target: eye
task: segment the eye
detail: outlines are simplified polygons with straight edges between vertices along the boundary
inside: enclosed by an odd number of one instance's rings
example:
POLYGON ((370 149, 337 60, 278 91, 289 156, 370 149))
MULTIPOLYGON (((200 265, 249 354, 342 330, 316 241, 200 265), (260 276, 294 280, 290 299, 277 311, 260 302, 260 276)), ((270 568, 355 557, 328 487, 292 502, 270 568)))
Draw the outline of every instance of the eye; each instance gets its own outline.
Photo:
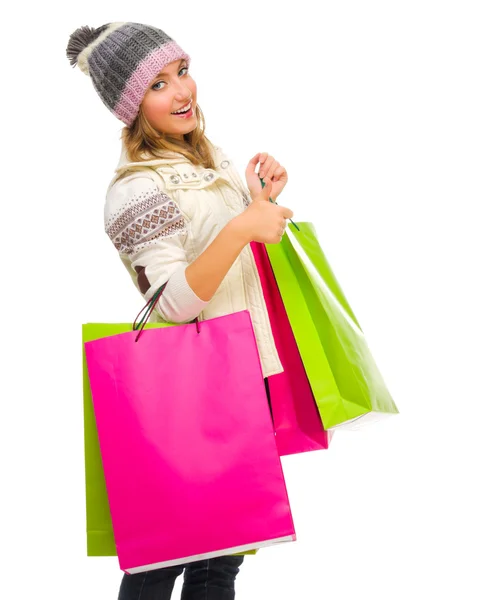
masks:
MULTIPOLYGON (((155 87, 160 83, 166 83, 162 80, 160 80, 153 85, 151 89, 155 90, 162 89, 162 88, 155 87)), ((182 67, 179 72, 179 73, 183 71, 184 70, 188 71, 188 67, 182 67)))

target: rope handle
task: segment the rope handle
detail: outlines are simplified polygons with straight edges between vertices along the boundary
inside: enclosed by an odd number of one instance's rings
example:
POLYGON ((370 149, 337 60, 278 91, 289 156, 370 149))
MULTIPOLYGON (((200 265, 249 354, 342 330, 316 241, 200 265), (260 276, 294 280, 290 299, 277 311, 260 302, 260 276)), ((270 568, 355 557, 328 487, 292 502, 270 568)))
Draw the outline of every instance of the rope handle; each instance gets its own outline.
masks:
MULTIPOLYGON (((141 334, 144 329, 145 325, 153 311, 156 303, 162 294, 168 282, 166 282, 157 290, 152 297, 144 306, 139 312, 134 321, 133 326, 133 330, 139 330, 139 332, 134 341, 137 342, 141 334), (147 309, 141 320, 137 324, 137 320, 140 314, 147 309)), ((196 324, 197 333, 200 333, 200 330, 198 318, 197 316, 191 323, 195 322, 196 324)))

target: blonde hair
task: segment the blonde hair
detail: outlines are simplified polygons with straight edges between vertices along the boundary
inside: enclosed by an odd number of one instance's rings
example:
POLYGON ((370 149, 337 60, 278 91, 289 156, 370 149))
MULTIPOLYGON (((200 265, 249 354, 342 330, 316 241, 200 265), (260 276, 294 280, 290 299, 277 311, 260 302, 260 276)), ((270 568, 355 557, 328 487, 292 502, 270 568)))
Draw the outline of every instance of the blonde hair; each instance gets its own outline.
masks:
POLYGON ((122 129, 121 138, 126 148, 128 159, 133 162, 158 158, 170 158, 169 152, 180 153, 194 164, 206 168, 215 169, 213 154, 213 145, 204 133, 205 120, 198 103, 196 109, 197 125, 195 129, 184 136, 184 140, 179 140, 155 129, 149 122, 143 112, 141 104, 137 117, 130 127, 126 126, 122 129))

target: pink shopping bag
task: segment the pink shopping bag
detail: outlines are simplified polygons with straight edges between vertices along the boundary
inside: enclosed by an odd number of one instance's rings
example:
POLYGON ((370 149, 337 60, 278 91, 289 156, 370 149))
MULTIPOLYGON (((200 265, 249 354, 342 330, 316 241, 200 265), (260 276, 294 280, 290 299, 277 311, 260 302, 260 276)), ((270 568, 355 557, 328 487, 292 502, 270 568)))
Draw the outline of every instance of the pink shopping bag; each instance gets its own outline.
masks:
POLYGON ((132 573, 268 546, 297 539, 266 398, 261 366, 250 315, 246 310, 198 323, 145 329, 140 337, 133 331, 85 342, 86 359, 115 541, 121 570, 132 573))
POLYGON ((280 456, 328 448, 333 432, 325 432, 312 391, 282 299, 274 276, 265 245, 257 242, 250 242, 260 277, 275 343, 285 372, 268 377, 268 384, 278 451, 280 456))

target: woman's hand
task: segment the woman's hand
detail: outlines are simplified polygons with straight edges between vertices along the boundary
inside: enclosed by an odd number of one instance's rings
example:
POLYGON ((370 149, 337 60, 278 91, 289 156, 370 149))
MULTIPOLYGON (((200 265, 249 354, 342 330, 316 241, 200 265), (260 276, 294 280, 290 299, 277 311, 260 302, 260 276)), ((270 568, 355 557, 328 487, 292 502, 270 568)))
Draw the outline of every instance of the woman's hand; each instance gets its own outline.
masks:
POLYGON ((245 172, 247 185, 252 198, 259 196, 262 190, 262 185, 258 176, 262 178, 269 177, 272 182, 272 188, 270 196, 274 202, 282 191, 288 180, 287 172, 285 168, 268 153, 262 152, 255 155, 249 162, 245 172), (259 173, 254 172, 258 163, 260 162, 259 173))
POLYGON ((285 232, 287 220, 293 218, 293 212, 288 208, 269 202, 269 195, 272 199, 272 181, 267 177, 265 181, 266 185, 258 195, 253 197, 252 201, 244 211, 232 219, 232 223, 231 227, 235 227, 234 231, 237 231, 244 245, 253 241, 268 244, 275 244, 280 243, 285 232))

